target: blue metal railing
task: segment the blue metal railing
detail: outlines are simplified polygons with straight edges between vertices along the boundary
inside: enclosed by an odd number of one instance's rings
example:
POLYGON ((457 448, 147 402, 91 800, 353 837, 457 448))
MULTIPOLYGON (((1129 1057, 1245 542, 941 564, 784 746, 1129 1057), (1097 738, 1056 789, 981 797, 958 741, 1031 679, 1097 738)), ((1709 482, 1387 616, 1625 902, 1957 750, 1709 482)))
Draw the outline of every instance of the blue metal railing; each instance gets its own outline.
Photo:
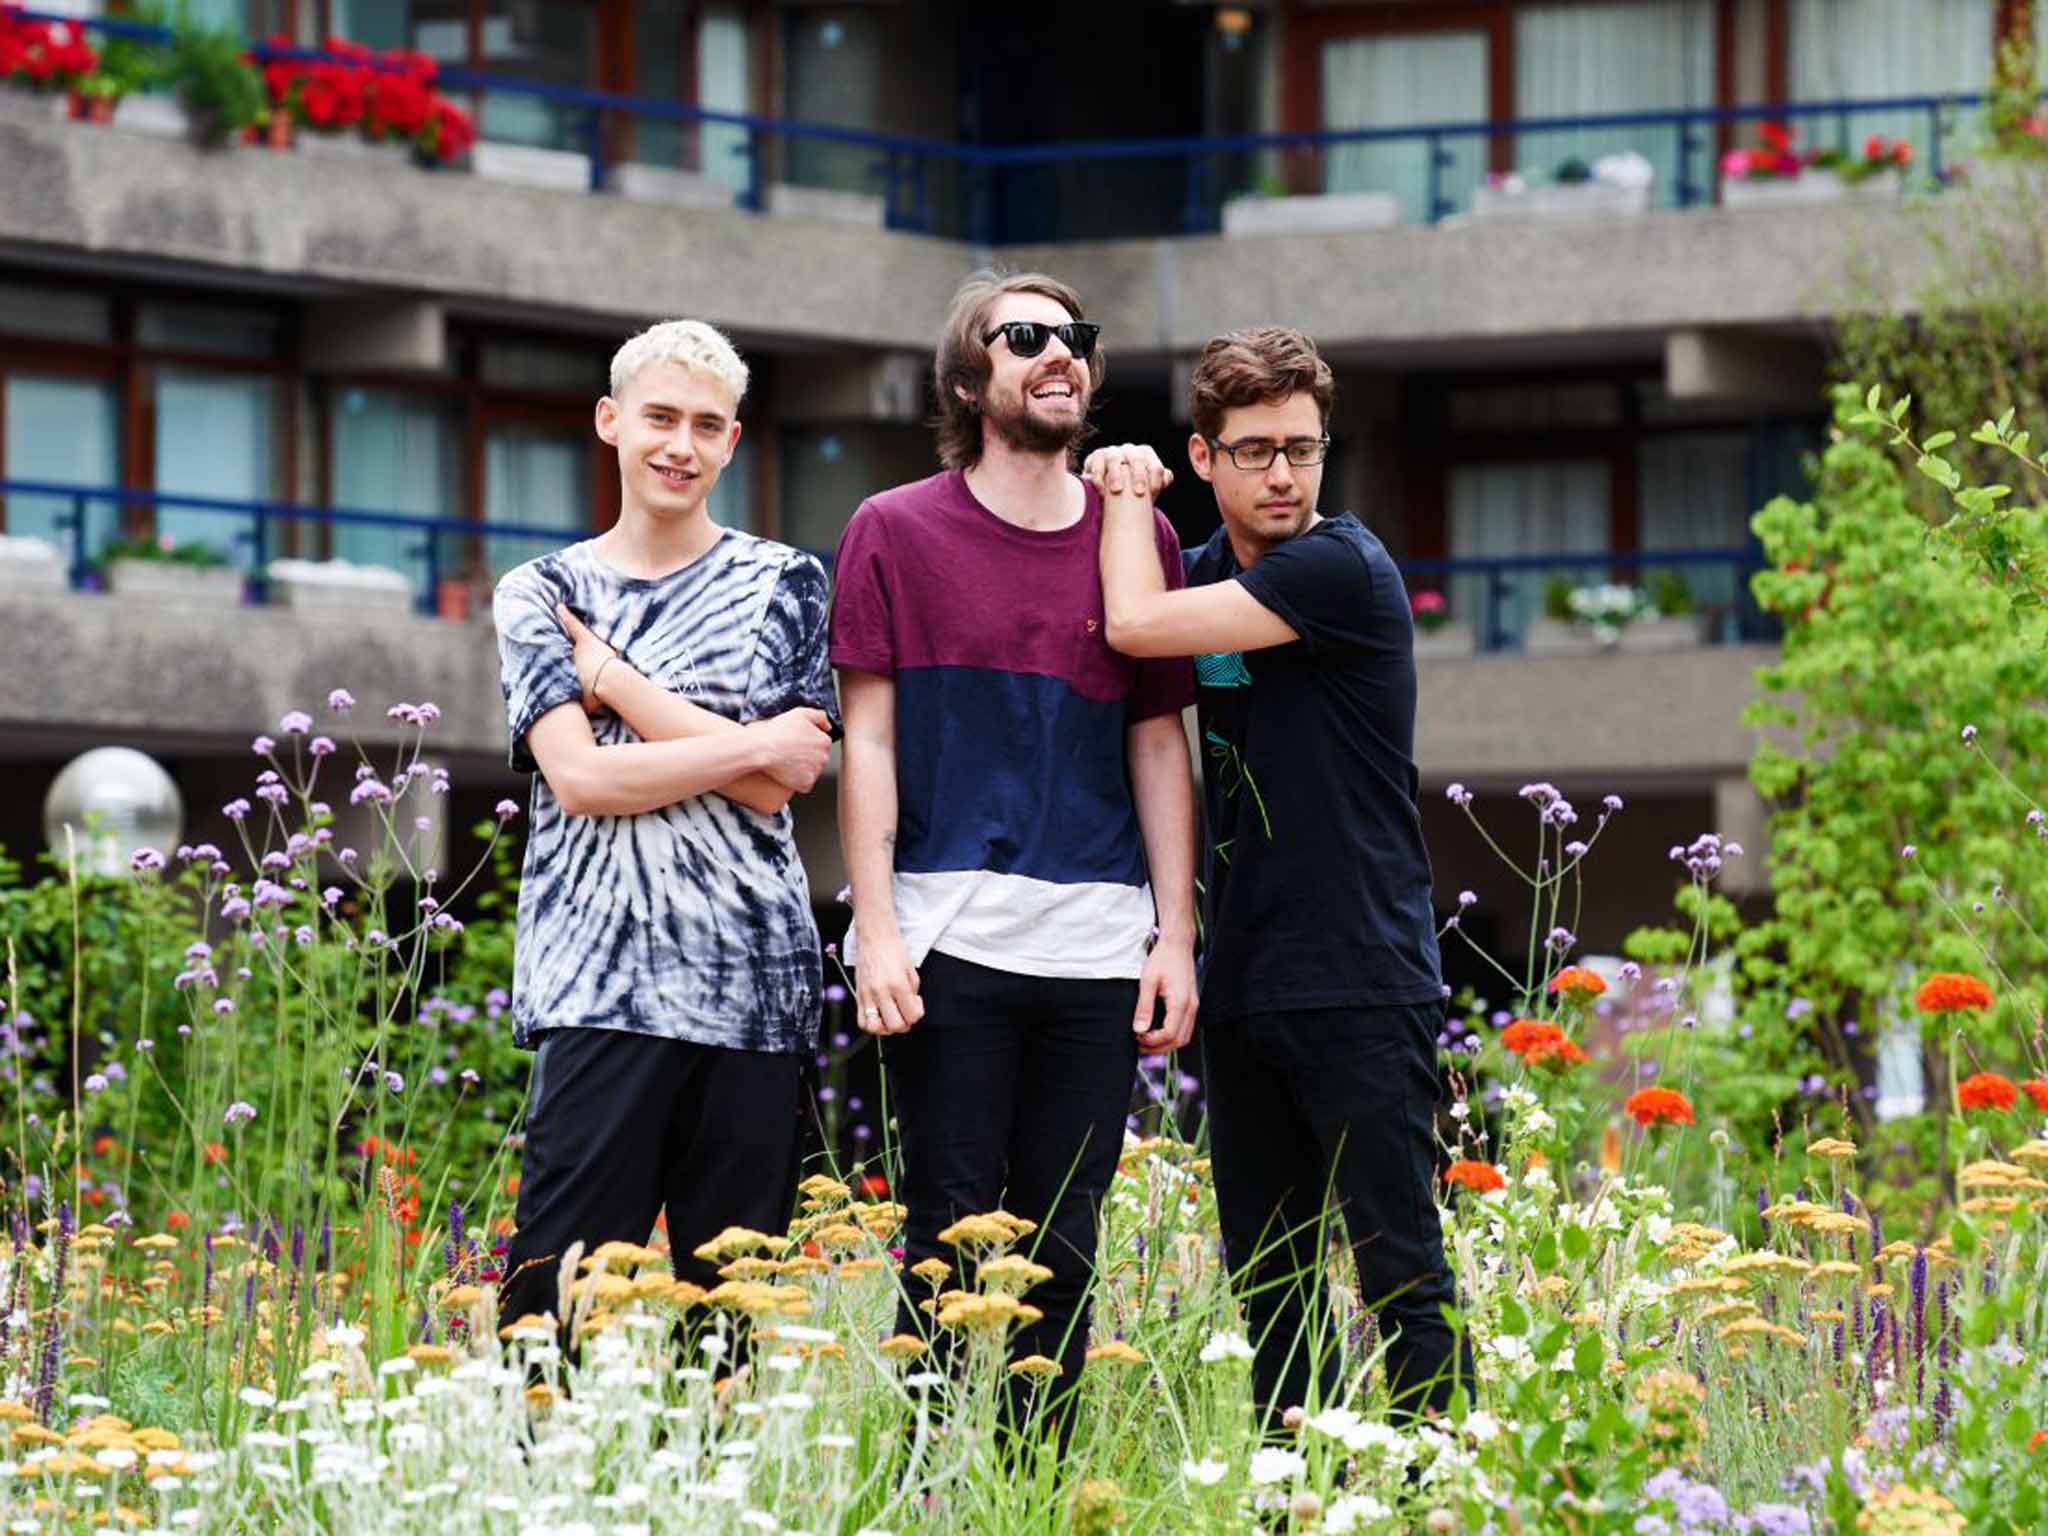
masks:
MULTIPOLYGON (((527 558, 591 536, 589 527, 551 527, 300 504, 274 500, 248 500, 28 479, 0 478, 0 503, 29 498, 62 504, 49 523, 59 533, 72 587, 91 589, 105 538, 95 538, 91 513, 97 506, 118 513, 137 508, 218 518, 224 534, 217 540, 196 539, 245 572, 249 594, 257 601, 265 599, 267 566, 280 553, 282 527, 394 530, 413 537, 399 551, 413 566, 416 605, 433 613, 441 576, 485 568, 490 541, 509 541, 527 558), (454 552, 444 548, 444 541, 461 541, 454 552)), ((1611 579, 1617 573, 1663 569, 1731 571, 1734 597, 1715 614, 1715 640, 1753 639, 1768 634, 1768 623, 1748 598, 1746 576, 1764 563, 1755 549, 1695 549, 1485 557, 1412 557, 1397 562, 1412 593, 1431 587, 1478 586, 1478 614, 1453 612, 1452 618, 1472 624, 1479 650, 1514 650, 1522 637, 1506 616, 1524 594, 1519 583, 1562 575, 1576 584, 1611 579)), ((813 551, 830 568, 831 551, 813 551)))
POLYGON ((473 541, 453 563, 459 568, 477 567, 483 540, 509 540, 534 555, 592 535, 589 528, 553 527, 484 520, 474 521, 349 508, 319 507, 273 500, 237 499, 25 479, 0 478, 0 498, 39 498, 64 504, 51 521, 61 535, 71 585, 82 590, 92 587, 103 539, 94 539, 90 514, 96 505, 120 511, 143 508, 221 518, 226 531, 220 540, 190 539, 186 543, 204 545, 247 573, 251 591, 259 602, 265 596, 267 568, 273 558, 280 558, 279 525, 396 530, 418 537, 400 552, 416 565, 415 602, 422 611, 434 612, 438 586, 452 563, 443 539, 473 541))
MULTIPOLYGON (((1982 94, 1960 93, 1494 120, 1447 121, 1386 127, 993 146, 957 143, 742 113, 461 69, 443 69, 435 83, 450 92, 517 96, 548 103, 581 119, 573 137, 588 162, 588 186, 599 192, 611 186, 607 119, 639 120, 734 129, 746 176, 734 199, 744 209, 765 210, 770 144, 818 143, 871 153, 865 181, 880 190, 884 221, 891 228, 955 234, 984 245, 1076 234, 1159 234, 1173 221, 1184 234, 1219 228, 1222 204, 1258 181, 1244 170, 1232 186, 1231 162, 1282 155, 1318 155, 1348 146, 1413 145, 1426 165, 1425 218, 1433 223, 1458 209, 1445 180, 1455 161, 1446 145, 1472 140, 1525 139, 1556 133, 1633 131, 1672 135, 1676 151, 1671 203, 1684 208, 1712 199, 1719 172, 1698 159, 1718 126, 1765 122, 1815 122, 1833 127, 1835 148, 1850 150, 1852 119, 1925 114, 1928 134, 1919 163, 1933 184, 1946 180, 1953 115, 1982 105, 1982 94), (1157 198, 1078 197, 1068 200, 1014 197, 1019 188, 1036 193, 1047 171, 1083 171, 1099 175, 1148 162, 1179 167, 1177 208, 1157 198), (1028 203, 1035 223, 1011 224, 1002 211, 1014 203, 1028 203), (1083 217, 1111 221, 1098 228, 1080 223, 1083 217)), ((30 11, 31 18, 75 22, 101 33, 168 42, 169 28, 111 18, 75 18, 30 11)), ((326 60, 319 49, 256 45, 250 51, 260 59, 326 60)), ((1157 191, 1157 180, 1133 177, 1131 187, 1157 191)))

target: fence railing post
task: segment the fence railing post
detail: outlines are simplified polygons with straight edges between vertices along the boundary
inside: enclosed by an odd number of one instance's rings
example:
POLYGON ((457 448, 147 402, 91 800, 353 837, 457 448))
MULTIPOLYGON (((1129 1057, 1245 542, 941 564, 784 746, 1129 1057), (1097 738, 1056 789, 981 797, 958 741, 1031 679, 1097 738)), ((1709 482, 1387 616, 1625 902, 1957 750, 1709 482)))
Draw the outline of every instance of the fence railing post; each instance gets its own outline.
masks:
POLYGON ((269 508, 261 506, 252 506, 249 512, 250 520, 251 569, 246 585, 260 604, 267 597, 268 538, 269 508))
POLYGON ((425 536, 422 548, 425 568, 425 582, 420 604, 421 611, 432 616, 438 611, 438 590, 440 582, 440 563, 439 532, 430 529, 425 536))
POLYGON ((584 130, 589 168, 589 190, 594 193, 605 190, 605 159, 604 136, 605 118, 602 109, 591 105, 584 112, 584 130))
POLYGON ((748 163, 747 181, 741 197, 741 205, 758 214, 765 208, 762 134, 757 127, 749 124, 745 144, 745 152, 748 163))
POLYGON ((71 584, 75 590, 85 587, 88 570, 87 552, 88 546, 88 497, 83 491, 73 497, 70 518, 71 568, 71 584))
POLYGON ((1693 154, 1699 143, 1689 119, 1680 119, 1676 124, 1678 149, 1676 191, 1677 206, 1684 208, 1691 207, 1695 201, 1698 189, 1692 177, 1693 154))
POLYGON ((1446 152, 1442 149, 1440 136, 1434 133, 1427 135, 1428 178, 1427 182, 1428 222, 1435 225, 1451 209, 1442 192, 1443 172, 1447 158, 1446 152))
POLYGON ((1928 164, 1929 173, 1937 186, 1946 180, 1943 168, 1943 137, 1941 104, 1937 101, 1929 105, 1929 136, 1930 148, 1928 164))

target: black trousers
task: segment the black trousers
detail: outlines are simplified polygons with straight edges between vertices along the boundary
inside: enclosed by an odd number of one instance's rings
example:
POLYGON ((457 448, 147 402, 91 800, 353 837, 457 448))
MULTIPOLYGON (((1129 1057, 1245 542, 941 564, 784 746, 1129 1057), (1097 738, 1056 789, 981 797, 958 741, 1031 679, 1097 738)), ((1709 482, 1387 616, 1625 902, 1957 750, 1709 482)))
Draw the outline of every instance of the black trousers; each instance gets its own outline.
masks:
POLYGON ((799 1055, 752 1052, 604 1029, 570 1029, 544 1036, 532 1072, 515 1232, 508 1255, 499 1311, 504 1322, 532 1312, 557 1315, 559 1258, 578 1239, 587 1252, 609 1239, 644 1243, 664 1207, 675 1275, 708 1288, 718 1283, 715 1265, 694 1256, 694 1249, 730 1224, 780 1234, 790 1219, 799 1162, 805 1059, 799 1055))
MULTIPOLYGON (((1088 1343, 1089 1293, 1097 1249, 1099 1210, 1120 1157, 1136 1062, 1135 980, 1048 979, 1014 974, 933 952, 920 968, 925 1017, 908 1034, 884 1038, 882 1049, 902 1146, 906 1239, 899 1331, 930 1335, 933 1321, 912 1303, 932 1293, 909 1269, 932 1256, 957 1265, 961 1257, 937 1235, 960 1216, 1002 1208, 1039 1224, 1016 1248, 1054 1272, 1025 1298, 1045 1315, 1015 1334, 1013 1356, 1043 1354, 1063 1365, 1054 1392, 1063 1397, 1079 1380, 1088 1343)), ((974 1278, 956 1270, 954 1285, 969 1286, 974 1278)))
POLYGON ((1356 1260, 1363 1306, 1376 1309, 1388 1345, 1386 1363, 1397 1414, 1447 1406, 1458 1380, 1472 1381, 1469 1349, 1460 1351, 1440 1309, 1455 1298, 1434 1197, 1434 1112, 1440 1090, 1436 1046, 1443 1006, 1431 1003, 1401 1007, 1283 1012, 1201 1024, 1214 1176, 1226 1255, 1256 1346, 1253 1393, 1267 1422, 1287 1407, 1308 1404, 1312 1371, 1320 1405, 1338 1402, 1340 1364, 1328 1313, 1310 1319, 1309 1304, 1320 1292, 1329 1214, 1341 1215, 1356 1260))

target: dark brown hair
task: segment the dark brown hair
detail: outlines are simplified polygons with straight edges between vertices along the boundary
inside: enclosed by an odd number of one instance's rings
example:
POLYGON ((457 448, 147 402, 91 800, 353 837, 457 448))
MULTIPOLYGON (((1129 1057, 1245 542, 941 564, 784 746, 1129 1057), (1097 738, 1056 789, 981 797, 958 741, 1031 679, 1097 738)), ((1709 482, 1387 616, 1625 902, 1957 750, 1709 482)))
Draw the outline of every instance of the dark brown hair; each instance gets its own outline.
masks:
MULTIPOLYGON (((1086 319, 1078 293, 1057 279, 1039 272, 1007 274, 986 268, 971 275, 955 294, 936 350, 933 373, 937 399, 936 427, 940 460, 947 468, 967 468, 978 462, 982 452, 981 394, 992 370, 988 349, 982 338, 996 302, 1007 294, 1030 293, 1046 297, 1063 306, 1074 320, 1086 319)), ((1088 364, 1091 393, 1100 388, 1106 372, 1106 355, 1099 344, 1088 364)))
POLYGON ((1215 337, 1205 345, 1191 374, 1191 418, 1196 431, 1212 440, 1220 434, 1225 414, 1233 408, 1259 404, 1279 404, 1297 392, 1307 392, 1315 400, 1322 423, 1327 426, 1336 391, 1334 375, 1309 336, 1292 328, 1266 326, 1233 331, 1215 337))

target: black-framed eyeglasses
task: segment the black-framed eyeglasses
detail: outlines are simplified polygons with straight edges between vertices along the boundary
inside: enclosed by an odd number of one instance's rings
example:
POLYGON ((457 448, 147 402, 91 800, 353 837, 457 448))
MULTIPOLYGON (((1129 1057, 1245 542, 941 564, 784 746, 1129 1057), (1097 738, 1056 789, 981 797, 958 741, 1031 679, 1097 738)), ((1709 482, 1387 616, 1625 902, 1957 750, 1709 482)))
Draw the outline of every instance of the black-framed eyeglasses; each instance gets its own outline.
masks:
POLYGON ((982 345, 987 346, 999 335, 1004 336, 1012 353, 1020 359, 1029 359, 1042 353, 1050 339, 1056 336, 1075 359, 1085 362, 1093 355, 1101 327, 1091 322, 1075 321, 1054 325, 1031 321, 1010 321, 991 327, 982 337, 982 345))
POLYGON ((1279 444, 1263 439, 1248 440, 1233 444, 1213 437, 1207 439, 1212 448, 1225 454, 1239 470, 1261 471, 1270 467, 1276 458, 1283 454, 1291 467, 1304 468, 1320 464, 1326 459, 1331 440, 1326 434, 1317 438, 1295 438, 1279 444))

